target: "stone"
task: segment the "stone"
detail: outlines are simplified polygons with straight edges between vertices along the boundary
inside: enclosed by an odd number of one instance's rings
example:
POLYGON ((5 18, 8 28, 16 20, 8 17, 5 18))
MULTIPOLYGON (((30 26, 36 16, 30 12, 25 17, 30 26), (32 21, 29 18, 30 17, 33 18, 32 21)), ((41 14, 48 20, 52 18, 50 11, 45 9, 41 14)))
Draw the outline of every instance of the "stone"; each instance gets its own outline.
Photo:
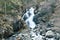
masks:
POLYGON ((46 36, 54 36, 55 35, 54 32, 53 32, 50 30, 46 32, 46 36))

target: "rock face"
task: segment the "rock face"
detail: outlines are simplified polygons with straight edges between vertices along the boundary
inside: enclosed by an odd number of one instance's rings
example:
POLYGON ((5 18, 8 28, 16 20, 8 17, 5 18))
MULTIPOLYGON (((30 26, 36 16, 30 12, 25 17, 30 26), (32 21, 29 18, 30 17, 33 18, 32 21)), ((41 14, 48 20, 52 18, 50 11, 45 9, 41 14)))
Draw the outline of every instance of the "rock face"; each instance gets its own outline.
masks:
POLYGON ((14 32, 15 32, 22 28, 24 24, 23 24, 22 20, 17 20, 17 21, 13 23, 13 28, 14 32))

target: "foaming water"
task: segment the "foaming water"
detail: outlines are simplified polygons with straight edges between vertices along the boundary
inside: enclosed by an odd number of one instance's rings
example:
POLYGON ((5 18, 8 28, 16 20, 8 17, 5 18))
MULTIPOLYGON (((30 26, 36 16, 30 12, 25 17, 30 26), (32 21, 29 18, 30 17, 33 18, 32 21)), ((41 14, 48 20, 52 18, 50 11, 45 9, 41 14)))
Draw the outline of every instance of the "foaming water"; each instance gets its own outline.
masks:
MULTIPOLYGON (((35 22, 33 21, 34 15, 35 17, 34 10, 35 10, 32 6, 23 16, 23 18, 26 23, 30 28, 34 29, 36 26, 35 22)), ((36 38, 40 37, 39 38, 38 40, 42 40, 42 36, 40 35, 37 36, 36 33, 33 32, 33 29, 30 33, 32 37, 33 36, 35 37, 31 39, 36 40, 36 38)))
MULTIPOLYGON (((35 10, 32 6, 30 9, 26 11, 26 13, 22 16, 24 17, 22 17, 25 22, 26 22, 27 26, 33 29, 37 26, 36 25, 34 21, 33 22, 34 15, 35 17, 34 10, 35 10)), ((32 36, 34 37, 31 39, 36 40, 43 40, 43 37, 45 36, 40 35, 37 31, 37 36, 35 32, 34 33, 32 29, 30 32, 31 37, 32 36)), ((53 38, 49 38, 46 40, 56 40, 53 38)))
POLYGON ((32 6, 23 16, 23 17, 26 23, 29 27, 33 29, 33 27, 34 29, 36 25, 33 20, 34 14, 34 10, 35 10, 32 6), (24 17, 25 17, 26 18, 24 18, 24 17))

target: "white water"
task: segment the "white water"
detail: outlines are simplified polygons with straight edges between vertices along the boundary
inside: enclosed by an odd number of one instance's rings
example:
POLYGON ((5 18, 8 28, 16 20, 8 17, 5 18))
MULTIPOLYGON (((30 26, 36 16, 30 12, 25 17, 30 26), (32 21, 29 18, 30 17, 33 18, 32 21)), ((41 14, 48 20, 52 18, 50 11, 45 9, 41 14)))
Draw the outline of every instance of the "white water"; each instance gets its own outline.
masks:
MULTIPOLYGON (((35 15, 34 14, 34 10, 36 10, 32 7, 27 11, 26 12, 23 16, 24 17, 22 18, 27 17, 27 19, 25 21, 28 26, 29 27, 33 29, 34 29, 36 25, 33 20, 33 18, 35 15), (28 14, 29 12, 30 14, 31 15, 28 14)), ((33 32, 33 31, 32 29, 30 33, 32 37, 33 36, 35 37, 31 39, 36 40, 43 40, 43 36, 38 33, 38 35, 35 35, 37 34, 33 32)), ((54 38, 49 38, 51 39, 46 39, 49 40, 54 40, 54 38)))
POLYGON ((36 25, 33 20, 34 14, 34 8, 32 7, 28 10, 30 11, 28 11, 23 15, 24 16, 22 17, 27 16, 27 19, 25 21, 28 26, 33 29, 33 27, 34 29, 36 25), (30 16, 27 14, 30 13, 30 16))
MULTIPOLYGON (((33 18, 35 15, 34 14, 34 10, 36 10, 32 7, 28 10, 30 11, 28 11, 23 15, 23 19, 26 15, 27 19, 25 21, 28 26, 29 27, 33 29, 35 28, 36 24, 34 23, 33 18), (30 13, 30 16, 27 14, 30 13)), ((39 37, 40 40, 42 40, 42 36, 41 35, 37 36, 36 33, 33 32, 33 30, 31 32, 31 36, 33 36, 35 37, 31 39, 35 40, 37 40, 35 39, 39 37)))

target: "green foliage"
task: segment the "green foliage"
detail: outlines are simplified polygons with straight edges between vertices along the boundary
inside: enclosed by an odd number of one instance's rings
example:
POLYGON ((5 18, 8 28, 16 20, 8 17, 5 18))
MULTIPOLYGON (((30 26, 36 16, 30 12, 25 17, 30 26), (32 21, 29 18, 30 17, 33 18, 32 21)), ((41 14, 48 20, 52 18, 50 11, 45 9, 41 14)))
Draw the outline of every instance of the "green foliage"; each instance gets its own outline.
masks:
POLYGON ((0 3, 0 7, 1 11, 0 9, 0 15, 1 13, 5 14, 6 12, 6 16, 8 14, 17 16, 15 15, 18 14, 18 12, 16 14, 16 10, 19 11, 20 8, 18 7, 22 6, 22 4, 20 0, 16 1, 17 0, 1 0, 0 3), (11 11, 14 10, 14 12, 11 11))

